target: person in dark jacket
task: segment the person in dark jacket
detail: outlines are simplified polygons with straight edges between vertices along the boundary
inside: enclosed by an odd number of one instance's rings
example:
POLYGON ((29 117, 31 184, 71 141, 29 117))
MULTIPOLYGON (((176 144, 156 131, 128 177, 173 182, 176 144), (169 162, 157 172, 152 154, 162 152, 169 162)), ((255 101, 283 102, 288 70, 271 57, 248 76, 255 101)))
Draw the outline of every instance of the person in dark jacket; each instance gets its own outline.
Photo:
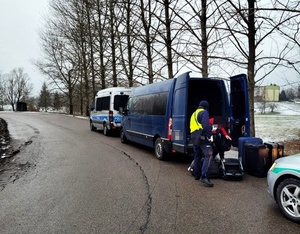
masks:
POLYGON ((196 180, 199 180, 207 186, 212 188, 213 184, 209 179, 207 175, 208 170, 213 154, 212 144, 209 139, 211 138, 212 134, 212 127, 209 121, 209 106, 208 101, 202 100, 199 104, 198 108, 192 115, 190 119, 190 125, 191 139, 193 143, 194 157, 194 167, 193 172, 196 180), (203 156, 204 158, 203 163, 201 168, 201 160, 203 156))
POLYGON ((217 125, 217 129, 213 130, 212 132, 214 141, 215 149, 214 155, 220 154, 219 155, 221 160, 224 160, 224 154, 223 141, 227 140, 228 141, 231 143, 232 139, 231 138, 225 129, 222 124, 217 124, 216 125, 215 120, 217 117, 212 117, 214 118, 210 118, 209 121, 212 126, 217 125), (223 139, 224 138, 226 139, 223 139))

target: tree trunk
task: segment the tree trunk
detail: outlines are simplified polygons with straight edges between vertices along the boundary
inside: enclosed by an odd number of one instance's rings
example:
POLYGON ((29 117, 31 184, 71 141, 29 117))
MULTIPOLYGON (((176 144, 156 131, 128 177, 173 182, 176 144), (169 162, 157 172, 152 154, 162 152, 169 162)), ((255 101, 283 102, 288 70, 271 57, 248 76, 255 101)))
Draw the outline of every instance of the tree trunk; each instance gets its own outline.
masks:
POLYGON ((113 0, 110 0, 109 4, 110 16, 110 34, 111 41, 112 65, 112 71, 113 87, 117 87, 117 83, 116 66, 116 51, 115 40, 114 23, 115 16, 114 15, 114 7, 113 0))
POLYGON ((101 89, 105 89, 106 88, 105 75, 104 55, 104 44, 103 33, 103 29, 102 25, 101 16, 100 1, 98 0, 97 2, 98 20, 99 38, 99 44, 100 68, 100 75, 101 85, 101 89))
POLYGON ((170 5, 169 0, 165 0, 164 3, 165 1, 164 7, 165 5, 165 15, 166 23, 165 21, 166 29, 166 39, 167 57, 168 77, 169 79, 173 78, 173 69, 172 52, 172 47, 171 30, 171 22, 170 18, 169 9, 170 5))
MULTIPOLYGON (((90 48, 91 64, 92 82, 92 91, 94 97, 96 94, 95 77, 94 60, 94 51, 92 35, 91 27, 90 12, 90 5, 87 0, 86 3, 86 8, 88 24, 89 43, 90 48)), ((88 103, 89 105, 89 100, 88 103)))
POLYGON ((128 77, 129 87, 132 87, 133 85, 133 66, 132 55, 131 34, 131 24, 130 26, 131 20, 131 0, 127 0, 127 4, 126 27, 127 47, 128 45, 128 68, 129 72, 128 77))
MULTIPOLYGON (((154 78, 153 69, 153 62, 151 50, 151 45, 150 26, 150 20, 147 21, 146 19, 147 17, 145 16, 146 12, 143 0, 140 1, 141 5, 141 17, 143 25, 145 32, 145 36, 146 54, 148 69, 148 76, 149 84, 153 83, 154 78)), ((149 20, 151 17, 151 13, 150 15, 151 9, 151 5, 148 1, 148 11, 149 17, 148 15, 149 20)))
POLYGON ((12 109, 14 112, 15 110, 14 103, 11 103, 12 109))
POLYGON ((208 77, 208 54, 207 49, 208 51, 207 38, 207 33, 206 29, 207 19, 207 2, 206 0, 202 0, 201 2, 202 6, 201 13, 201 42, 202 60, 202 77, 208 77))
POLYGON ((256 57, 255 48, 255 35, 256 31, 255 26, 255 12, 254 8, 255 0, 248 0, 249 11, 248 14, 248 43, 249 47, 248 68, 248 90, 249 98, 250 118, 250 134, 251 136, 255 136, 255 128, 254 109, 254 98, 255 78, 255 55, 256 57))
POLYGON ((68 71, 68 90, 69 106, 69 111, 72 116, 73 114, 73 91, 72 84, 71 75, 72 69, 68 71))

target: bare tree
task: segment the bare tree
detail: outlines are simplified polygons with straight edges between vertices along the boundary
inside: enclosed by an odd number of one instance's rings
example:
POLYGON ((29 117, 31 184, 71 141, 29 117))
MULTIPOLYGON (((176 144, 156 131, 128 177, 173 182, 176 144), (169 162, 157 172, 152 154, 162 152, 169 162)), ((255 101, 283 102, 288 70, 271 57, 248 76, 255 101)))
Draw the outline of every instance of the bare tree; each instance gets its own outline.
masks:
POLYGON ((94 49, 94 39, 92 34, 93 34, 91 17, 92 5, 89 0, 84 0, 87 19, 88 35, 88 42, 90 49, 90 64, 91 68, 92 84, 92 89, 93 97, 95 96, 97 91, 96 92, 95 76, 95 72, 94 49))
MULTIPOLYGON (((125 1, 118 4, 120 24, 118 27, 119 30, 116 33, 117 40, 119 45, 120 53, 119 58, 121 65, 123 69, 121 69, 120 73, 124 72, 128 82, 128 86, 131 87, 133 86, 134 70, 138 61, 140 56, 134 48, 138 41, 137 40, 133 33, 134 33, 138 20, 133 20, 133 18, 137 19, 133 13, 136 9, 136 5, 137 5, 134 1, 130 0, 125 1)), ((120 83, 120 78, 119 81, 120 83)))
POLYGON ((68 98, 71 112, 75 109, 81 113, 88 106, 98 87, 102 89, 112 86, 117 86, 126 82, 129 86, 144 83, 144 77, 149 84, 158 79, 172 78, 177 72, 175 65, 179 68, 188 65, 201 71, 204 78, 212 73, 219 75, 221 70, 227 74, 242 72, 248 74, 251 117, 251 134, 255 136, 254 125, 254 85, 272 72, 278 65, 284 63, 288 67, 298 66, 298 60, 291 53, 296 47, 299 34, 299 18, 298 14, 299 2, 295 0, 272 0, 263 5, 262 1, 248 0, 239 1, 235 0, 222 1, 218 0, 185 1, 173 0, 136 0, 132 1, 100 0, 95 1, 87 0, 82 1, 72 0, 52 0, 51 5, 52 13, 56 18, 49 18, 48 22, 41 37, 44 54, 44 58, 40 60, 38 66, 68 98), (288 44, 279 42, 282 37, 290 39, 288 44), (264 44, 272 45, 267 48, 264 44))
POLYGON ((108 0, 109 8, 109 18, 108 16, 109 22, 110 37, 111 55, 111 59, 112 73, 113 87, 117 87, 117 80, 116 61, 116 43, 115 38, 116 22, 116 18, 114 10, 115 5, 115 1, 113 0, 108 0))
POLYGON ((5 82, 4 77, 1 72, 0 70, 0 110, 3 110, 5 102, 5 82))
POLYGON ((162 42, 157 36, 156 41, 160 42, 161 46, 162 46, 159 52, 162 56, 161 55, 163 61, 164 59, 167 69, 167 76, 169 79, 174 77, 173 66, 174 61, 173 60, 173 51, 172 47, 173 42, 176 37, 176 35, 172 35, 174 19, 175 15, 172 10, 173 8, 177 8, 178 0, 156 0, 156 2, 160 4, 162 8, 158 8, 156 12, 153 12, 153 14, 159 22, 160 23, 159 27, 158 34, 162 39, 162 42))
POLYGON ((276 108, 277 108, 277 104, 272 102, 270 103, 268 103, 267 107, 268 105, 268 109, 269 107, 272 113, 273 113, 276 108))
POLYGON ((286 10, 292 12, 290 13, 293 17, 289 19, 287 27, 278 27, 277 29, 283 36, 285 38, 290 42, 288 46, 294 52, 294 56, 289 56, 286 61, 286 64, 283 64, 283 66, 294 69, 300 78, 300 55, 299 57, 300 51, 300 2, 296 0, 297 1, 292 1, 292 0, 285 4, 280 1, 276 0, 275 2, 282 8, 285 8, 286 10))
MULTIPOLYGON (((40 36, 41 40, 41 46, 43 50, 43 58, 34 63, 44 75, 45 74, 59 90, 67 96, 70 114, 73 114, 74 110, 74 91, 76 86, 81 80, 78 78, 82 76, 85 83, 85 91, 87 103, 89 102, 89 82, 87 69, 86 46, 84 20, 82 18, 84 11, 83 5, 78 6, 76 1, 66 1, 57 0, 52 2, 50 6, 52 11, 57 17, 48 19, 47 23, 41 32, 40 36)), ((83 82, 80 82, 80 85, 84 85, 83 82)))
POLYGON ((170 13, 171 5, 171 1, 169 0, 163 0, 162 2, 164 9, 164 17, 160 17, 158 18, 160 21, 165 27, 165 34, 160 34, 162 37, 164 39, 167 52, 166 63, 167 61, 168 74, 168 78, 173 78, 173 66, 172 47, 172 42, 171 27, 171 23, 172 21, 170 13))
MULTIPOLYGON (((233 0, 229 0, 218 8, 221 15, 226 26, 225 31, 231 32, 229 37, 232 47, 230 46, 226 49, 230 49, 232 54, 222 57, 226 61, 233 63, 242 70, 246 68, 248 77, 248 86, 250 113, 250 134, 255 137, 254 106, 254 92, 255 84, 263 79, 268 75, 274 71, 279 64, 285 61, 290 52, 290 50, 285 42, 282 46, 278 42, 278 28, 283 27, 289 23, 289 21, 296 16, 289 10, 293 7, 290 0, 284 1, 285 5, 281 5, 277 1, 265 3, 259 2, 255 0, 239 1, 233 0), (268 44, 276 47, 276 49, 263 49, 263 43, 268 43, 268 44), (257 77, 259 71, 261 76, 257 77)), ((214 57, 219 59, 221 57, 214 57)))
POLYGON ((49 78, 56 87, 68 97, 69 103, 69 108, 70 114, 73 114, 73 102, 74 88, 78 82, 78 77, 79 77, 75 59, 69 55, 73 54, 66 47, 66 45, 63 40, 56 35, 53 30, 48 29, 48 30, 43 32, 41 35, 42 46, 44 51, 44 58, 39 61, 35 62, 35 64, 42 73, 49 77, 49 78))
POLYGON ((32 89, 32 85, 29 78, 27 74, 25 73, 23 68, 16 68, 18 69, 14 69, 6 76, 5 91, 6 97, 9 103, 11 104, 13 111, 15 111, 15 107, 17 102, 24 101, 29 98, 29 95, 32 89))
POLYGON ((138 0, 135 5, 132 6, 133 10, 131 10, 131 22, 131 32, 130 32, 132 39, 132 57, 134 61, 133 65, 134 69, 133 74, 133 84, 136 83, 153 83, 155 75, 158 75, 154 68, 155 66, 155 57, 159 54, 155 52, 155 41, 158 34, 158 29, 159 25, 154 15, 158 8, 159 3, 158 5, 157 1, 149 0, 138 0), (144 82, 144 77, 147 80, 144 82))
MULTIPOLYGON (((210 72, 213 71, 213 67, 217 67, 220 72, 219 66, 220 67, 218 60, 220 60, 215 57, 224 54, 224 46, 228 39, 228 34, 224 30, 221 34, 220 29, 223 23, 223 20, 219 13, 218 8, 219 7, 214 0, 204 0, 193 2, 186 0, 184 5, 181 5, 180 11, 173 9, 173 11, 180 20, 182 22, 176 22, 181 25, 181 34, 183 34, 180 38, 180 49, 178 50, 173 48, 175 53, 177 53, 179 58, 183 58, 182 64, 189 67, 193 70, 201 71, 203 77, 208 77, 210 72)), ((217 72, 216 75, 220 75, 217 72)))
POLYGON ((98 0, 97 1, 95 20, 97 26, 96 29, 97 35, 95 39, 98 43, 99 57, 99 67, 100 85, 101 89, 105 89, 107 87, 106 80, 107 66, 105 60, 105 50, 107 43, 108 45, 108 40, 106 39, 105 26, 107 23, 108 19, 107 14, 108 16, 108 8, 104 6, 106 5, 106 1, 98 0))
POLYGON ((265 112, 267 107, 267 103, 264 101, 260 102, 258 104, 258 109, 259 109, 261 114, 265 114, 267 112, 265 112))
MULTIPOLYGON (((90 102, 90 93, 89 70, 89 61, 92 61, 92 58, 87 55, 91 55, 88 50, 89 45, 88 42, 93 40, 88 36, 90 32, 90 26, 88 21, 90 21, 89 15, 86 19, 86 9, 88 6, 88 4, 82 5, 84 4, 81 4, 75 0, 74 5, 76 7, 74 12, 75 14, 75 18, 74 20, 77 25, 77 27, 76 28, 79 34, 76 38, 72 38, 71 40, 76 42, 77 45, 79 45, 79 61, 81 61, 81 77, 83 77, 84 83, 80 82, 84 87, 84 97, 83 96, 82 92, 80 92, 81 99, 80 111, 82 115, 83 111, 83 98, 86 98, 85 99, 86 103, 86 107, 88 107, 90 102)), ((93 95, 95 91, 96 90, 93 90, 93 95)), ((88 12, 88 16, 89 14, 89 10, 87 10, 88 12)), ((93 85, 95 87, 93 82, 92 86, 93 85)), ((78 90, 82 91, 82 89, 78 90)))

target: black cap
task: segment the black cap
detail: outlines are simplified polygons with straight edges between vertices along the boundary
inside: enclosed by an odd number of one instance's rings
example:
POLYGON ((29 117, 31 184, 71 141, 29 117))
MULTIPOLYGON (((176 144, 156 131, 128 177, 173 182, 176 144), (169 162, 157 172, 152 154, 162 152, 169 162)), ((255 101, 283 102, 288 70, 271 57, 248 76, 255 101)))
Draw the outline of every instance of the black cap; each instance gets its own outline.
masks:
POLYGON ((206 110, 210 109, 209 108, 209 104, 206 100, 202 100, 199 104, 199 107, 202 107, 206 110))

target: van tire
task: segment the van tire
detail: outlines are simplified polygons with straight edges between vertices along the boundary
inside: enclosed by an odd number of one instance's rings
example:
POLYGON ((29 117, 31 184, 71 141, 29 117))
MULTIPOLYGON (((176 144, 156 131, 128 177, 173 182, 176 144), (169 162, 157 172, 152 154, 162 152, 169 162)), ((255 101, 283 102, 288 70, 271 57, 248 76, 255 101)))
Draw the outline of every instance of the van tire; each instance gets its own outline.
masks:
POLYGON ((128 143, 128 139, 126 137, 124 133, 123 128, 120 130, 120 137, 121 143, 128 143))
POLYGON ((103 124, 103 133, 106 137, 107 136, 109 135, 109 131, 106 124, 107 123, 103 124))
POLYGON ((157 137, 159 138, 156 138, 154 147, 154 151, 156 156, 159 160, 165 160, 167 156, 167 154, 164 149, 163 147, 161 138, 157 137))
POLYGON ((91 120, 90 123, 90 129, 91 131, 95 131, 96 129, 93 124, 91 120))

